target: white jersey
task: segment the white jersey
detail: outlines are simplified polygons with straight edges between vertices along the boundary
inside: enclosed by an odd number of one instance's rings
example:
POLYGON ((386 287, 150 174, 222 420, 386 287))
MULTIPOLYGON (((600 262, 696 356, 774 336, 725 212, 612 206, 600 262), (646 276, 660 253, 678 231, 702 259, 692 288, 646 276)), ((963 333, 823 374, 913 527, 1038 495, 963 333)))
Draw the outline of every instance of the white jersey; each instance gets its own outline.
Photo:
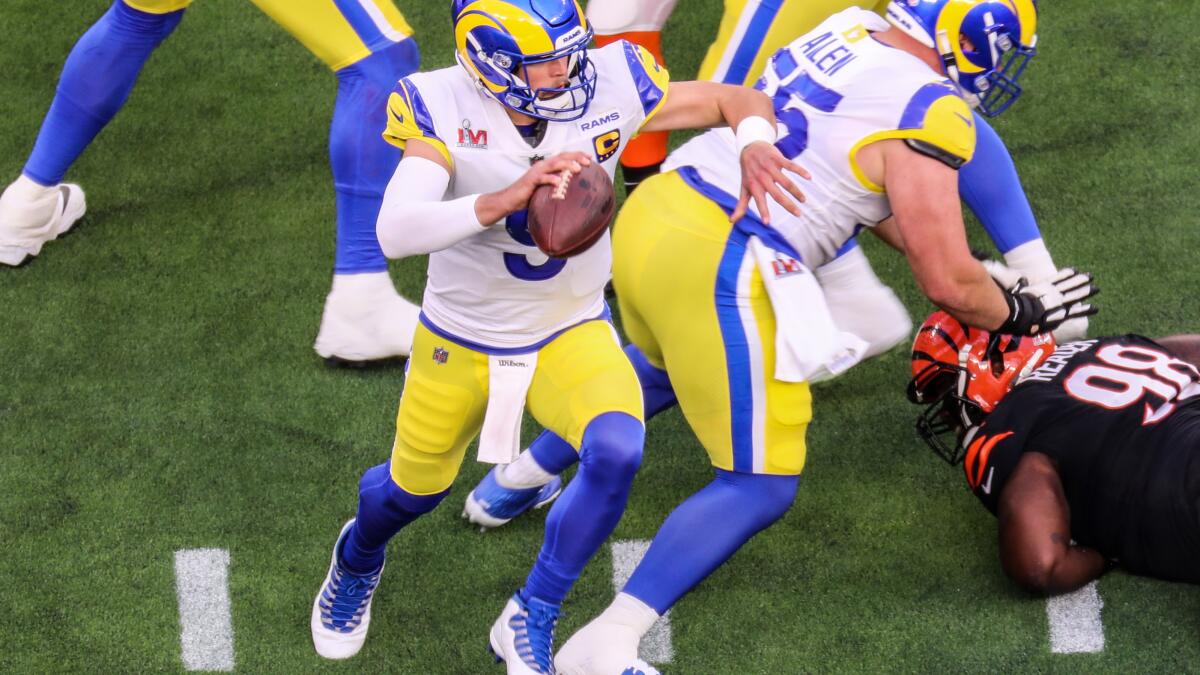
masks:
MULTIPOLYGON (((975 133, 972 113, 952 83, 914 56, 873 39, 869 33, 888 29, 890 24, 872 12, 852 7, 836 14, 774 55, 758 87, 774 99, 781 134, 776 147, 812 173, 812 181, 795 180, 807 198, 800 217, 793 216, 769 199, 770 222, 801 255, 805 264, 814 269, 832 259, 838 249, 855 233, 858 225, 873 226, 892 214, 885 192, 864 175, 856 163, 857 150, 872 142, 893 138, 907 139, 917 149, 956 166, 970 159, 974 151, 975 133)), ((729 195, 739 195, 741 179, 734 136, 728 129, 716 129, 694 139, 671 154, 663 170, 695 167, 703 181, 729 195)))
MULTIPOLYGON (((588 152, 612 178, 622 151, 647 119, 655 114, 666 98, 669 76, 645 50, 623 40, 588 52, 598 75, 594 97, 584 117, 572 122, 549 122, 538 144, 531 146, 506 114, 506 108, 484 90, 459 65, 402 79, 390 99, 386 140, 403 148, 407 139, 418 138, 438 148, 454 169, 446 200, 504 189, 520 178, 534 161, 566 151, 588 152)), ((430 256, 422 312, 433 328, 461 341, 487 349, 521 349, 534 347, 566 328, 604 314, 603 289, 611 274, 611 244, 607 233, 588 251, 566 260, 550 259, 532 244, 522 211, 507 219, 430 256)))

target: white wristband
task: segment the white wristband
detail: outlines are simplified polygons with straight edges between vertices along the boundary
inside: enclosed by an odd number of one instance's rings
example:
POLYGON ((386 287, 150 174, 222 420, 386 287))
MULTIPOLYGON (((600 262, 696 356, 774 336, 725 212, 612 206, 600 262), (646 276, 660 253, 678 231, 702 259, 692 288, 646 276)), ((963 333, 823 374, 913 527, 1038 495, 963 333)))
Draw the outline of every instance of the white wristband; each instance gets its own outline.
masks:
POLYGON ((749 116, 740 122, 736 130, 736 142, 738 155, 749 145, 756 142, 763 141, 771 144, 775 143, 777 136, 776 128, 771 122, 760 116, 749 116))

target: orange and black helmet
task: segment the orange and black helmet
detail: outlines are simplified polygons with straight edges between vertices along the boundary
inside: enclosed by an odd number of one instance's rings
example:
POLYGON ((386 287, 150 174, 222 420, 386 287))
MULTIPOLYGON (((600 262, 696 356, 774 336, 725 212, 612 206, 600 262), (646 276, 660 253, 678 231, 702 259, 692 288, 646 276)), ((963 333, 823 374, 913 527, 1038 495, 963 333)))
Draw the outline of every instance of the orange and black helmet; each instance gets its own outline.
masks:
POLYGON ((993 334, 971 327, 940 310, 928 318, 917 333, 912 350, 912 374, 907 393, 911 402, 927 406, 916 422, 918 433, 935 452, 949 463, 956 464, 962 457, 961 439, 967 429, 980 424, 1017 382, 1020 375, 1030 372, 1055 350, 1054 338, 1048 333, 1033 337, 993 334))

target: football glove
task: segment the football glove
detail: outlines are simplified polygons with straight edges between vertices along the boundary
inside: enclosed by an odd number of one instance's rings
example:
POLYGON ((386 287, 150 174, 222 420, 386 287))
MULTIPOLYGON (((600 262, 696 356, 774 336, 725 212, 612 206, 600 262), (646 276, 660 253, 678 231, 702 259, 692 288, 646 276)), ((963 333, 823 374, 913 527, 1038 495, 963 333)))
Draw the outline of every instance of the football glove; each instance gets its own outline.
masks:
POLYGON ((1086 301, 1096 295, 1099 289, 1093 282, 1090 274, 1076 271, 1072 268, 1064 268, 1051 278, 1032 285, 1023 277, 1006 289, 1005 295, 1009 308, 1009 316, 996 332, 1020 335, 1035 335, 1054 330, 1067 321, 1095 314, 1099 310, 1086 301))

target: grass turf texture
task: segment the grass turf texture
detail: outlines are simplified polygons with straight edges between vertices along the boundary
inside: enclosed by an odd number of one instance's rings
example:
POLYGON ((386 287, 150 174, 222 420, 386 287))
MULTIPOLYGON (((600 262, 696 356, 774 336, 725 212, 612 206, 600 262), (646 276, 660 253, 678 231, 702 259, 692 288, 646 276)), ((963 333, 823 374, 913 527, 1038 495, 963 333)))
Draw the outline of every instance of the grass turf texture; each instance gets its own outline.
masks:
MULTIPOLYGON (((333 200, 325 145, 335 81, 320 64, 245 1, 203 0, 150 61, 128 105, 68 175, 88 188, 89 216, 25 268, 0 270, 0 524, 3 621, 0 672, 123 672, 182 669, 171 557, 177 548, 228 547, 238 670, 249 672, 501 673, 484 655, 486 631, 527 570, 541 542, 541 514, 481 536, 457 520, 462 499, 487 468, 468 461, 447 503, 394 540, 367 647, 353 662, 333 665, 314 655, 308 636, 308 611, 340 523, 353 512, 360 471, 386 458, 401 378, 400 367, 361 372, 325 369, 311 350, 332 262, 333 200)), ((993 520, 968 493, 960 476, 925 451, 910 429, 915 410, 902 400, 908 358, 901 348, 817 389, 808 468, 792 513, 745 548, 672 612, 676 673, 777 673, 807 671, 1169 671, 1200 663, 1200 590, 1114 573, 1100 582, 1107 647, 1101 655, 1051 655, 1043 603, 1014 590, 998 570, 993 520)), ((1061 0, 1044 6, 1041 53, 1027 79, 1028 98, 996 123, 1012 149, 1057 261, 1093 270, 1104 289, 1093 333, 1200 331, 1194 253, 1200 249, 1193 158, 1200 153, 1199 92, 1186 75, 1200 55, 1191 27, 1200 22, 1200 4, 1156 2, 1120 4, 1061 0)), ((69 46, 109 3, 79 0, 63 13, 34 0, 7 0, 0 21, 6 77, 0 83, 0 176, 9 181, 24 164, 69 46)), ((675 411, 650 424, 646 460, 615 538, 650 539, 671 508, 711 478, 703 453, 675 411)), ((693 74, 717 24, 720 2, 693 0, 682 5, 666 31, 667 58, 677 78, 693 74)), ((611 599, 610 561, 602 551, 569 598, 559 642, 611 599)), ((451 63, 446 2, 404 2, 429 68, 451 63)), ((918 321, 929 311, 898 258, 874 242, 865 244, 882 277, 897 288, 918 321)), ((425 261, 408 259, 392 267, 399 288, 418 298, 425 261)))

